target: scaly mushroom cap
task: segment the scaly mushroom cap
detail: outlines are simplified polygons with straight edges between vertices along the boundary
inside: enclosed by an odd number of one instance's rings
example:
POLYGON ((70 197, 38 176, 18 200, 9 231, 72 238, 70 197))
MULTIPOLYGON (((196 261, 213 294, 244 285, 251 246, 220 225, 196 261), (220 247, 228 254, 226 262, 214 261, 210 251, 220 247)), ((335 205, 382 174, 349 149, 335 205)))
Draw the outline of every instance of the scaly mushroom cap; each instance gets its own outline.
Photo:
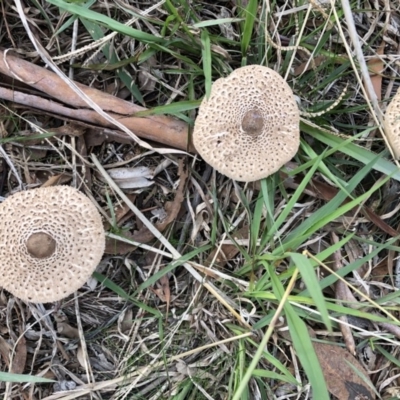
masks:
POLYGON ((391 101, 386 110, 384 121, 384 128, 386 137, 388 140, 393 151, 395 158, 398 159, 400 158, 400 88, 396 94, 391 101))
POLYGON ((76 291, 86 282, 101 260, 105 246, 105 237, 101 217, 93 203, 84 195, 76 189, 66 186, 57 186, 53 187, 40 188, 17 193, 7 198, 0 206, 0 285, 16 296, 26 301, 44 303, 57 301, 76 291))
POLYGON ((213 83, 210 97, 202 101, 195 123, 193 134, 194 146, 205 161, 220 172, 233 179, 240 181, 252 181, 264 178, 279 170, 282 166, 293 158, 299 148, 299 132, 300 114, 291 89, 282 77, 270 68, 257 65, 251 65, 234 70, 228 77, 219 79, 213 83))

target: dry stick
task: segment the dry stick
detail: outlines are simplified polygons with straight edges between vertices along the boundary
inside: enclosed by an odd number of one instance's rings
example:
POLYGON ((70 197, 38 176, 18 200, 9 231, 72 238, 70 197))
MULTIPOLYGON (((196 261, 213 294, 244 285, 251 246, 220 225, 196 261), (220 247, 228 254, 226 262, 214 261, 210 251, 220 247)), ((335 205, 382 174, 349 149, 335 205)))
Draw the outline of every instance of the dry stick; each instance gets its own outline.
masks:
MULTIPOLYGON (((59 110, 60 114, 102 126, 115 128, 115 124, 109 119, 90 109, 85 101, 72 90, 64 81, 51 71, 9 54, 0 50, 0 72, 14 79, 15 78, 45 93, 52 98, 74 107, 75 111, 58 103, 43 99, 38 96, 29 95, 0 87, 0 98, 28 105, 32 107, 50 111, 59 110)), ((147 109, 103 92, 78 83, 74 83, 78 88, 104 111, 108 112, 110 116, 123 126, 124 130, 129 129, 133 131, 140 137, 157 142, 186 151, 193 151, 194 149, 188 138, 188 125, 183 121, 167 116, 151 116, 141 118, 130 116, 147 109)), ((132 137, 125 132, 126 136, 133 142, 132 137)))
MULTIPOLYGON (((64 84, 65 89, 69 89, 77 98, 85 104, 82 106, 88 106, 94 110, 108 121, 118 127, 133 139, 132 140, 141 146, 148 149, 152 149, 152 146, 146 142, 142 141, 135 133, 128 129, 115 118, 111 116, 101 108, 97 102, 93 101, 94 100, 78 86, 75 82, 71 80, 55 65, 47 51, 37 39, 31 30, 22 5, 21 0, 14 0, 18 14, 28 36, 39 55, 47 66, 57 75, 60 80, 60 85, 64 84)), ((169 153, 170 149, 156 149, 160 153, 169 153)), ((14 70, 10 70, 14 77, 21 79, 21 76, 16 74, 14 70)), ((3 59, 6 64, 7 62, 6 57, 7 49, 3 54, 3 59)), ((61 101, 66 93, 61 93, 61 101)), ((41 77, 36 83, 42 81, 43 77, 41 77)), ((8 69, 10 69, 9 64, 7 64, 8 69)))

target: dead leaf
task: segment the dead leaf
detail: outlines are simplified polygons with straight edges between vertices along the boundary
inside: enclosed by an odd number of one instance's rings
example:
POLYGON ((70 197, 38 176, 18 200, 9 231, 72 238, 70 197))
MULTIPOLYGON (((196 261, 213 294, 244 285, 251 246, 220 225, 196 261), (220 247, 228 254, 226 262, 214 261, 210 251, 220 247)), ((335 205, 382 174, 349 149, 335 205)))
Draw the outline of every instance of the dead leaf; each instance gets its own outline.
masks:
MULTIPOLYGON (((329 201, 337 195, 338 189, 332 187, 324 182, 312 179, 304 190, 304 193, 314 197, 329 201)), ((393 237, 396 237, 400 234, 396 230, 389 225, 378 215, 370 208, 364 205, 359 210, 358 206, 349 211, 348 215, 353 215, 355 211, 361 211, 367 219, 384 232, 393 237)), ((282 173, 281 176, 284 180, 285 187, 288 187, 296 189, 300 184, 302 180, 302 176, 298 175, 293 178, 289 178, 286 174, 282 173)), ((342 203, 345 204, 347 203, 352 199, 348 198, 342 203)))
POLYGON ((69 338, 74 339, 79 338, 79 333, 78 329, 75 328, 65 322, 57 322, 57 331, 60 335, 60 336, 69 338))
POLYGON ((1 335, 0 337, 0 355, 7 366, 8 368, 10 364, 10 353, 12 349, 12 347, 1 335))
MULTIPOLYGON (((104 251, 106 254, 119 255, 125 254, 135 250, 137 247, 135 245, 108 237, 106 237, 106 242, 105 251, 104 251)), ((128 232, 125 232, 120 235, 121 236, 129 240, 136 240, 136 236, 128 232)), ((146 242, 142 242, 142 241, 139 243, 148 243, 146 242)))
POLYGON ((382 98, 382 74, 385 68, 383 61, 379 56, 384 54, 385 44, 383 40, 376 52, 378 56, 371 58, 368 62, 368 68, 370 73, 370 77, 376 96, 380 102, 382 98))
MULTIPOLYGON (((313 67, 312 63, 308 60, 304 62, 294 68, 292 75, 297 76, 301 75, 302 74, 307 71, 311 70, 313 67)), ((315 67, 317 67, 323 63, 324 62, 325 62, 327 57, 323 55, 320 55, 316 57, 315 56, 314 61, 315 67)))
MULTIPOLYGON (((209 266, 214 259, 215 258, 215 267, 222 268, 239 253, 239 248, 234 244, 223 244, 220 248, 218 247, 211 252, 207 258, 205 265, 209 266), (218 251, 216 259, 215 256, 218 251)), ((233 239, 248 239, 249 232, 249 228, 246 224, 231 235, 233 239)))
POLYGON ((43 183, 41 187, 47 187, 54 186, 67 183, 67 182, 71 180, 71 176, 67 174, 56 174, 58 175, 53 175, 48 177, 46 181, 43 183))
MULTIPOLYGON (((356 299, 353 295, 349 287, 345 283, 339 280, 334 284, 335 298, 340 301, 345 301, 349 302, 350 307, 358 303, 356 299)), ((340 328, 347 349, 352 355, 356 355, 356 347, 354 337, 353 337, 351 328, 347 325, 347 317, 344 315, 339 317, 339 320, 344 322, 340 324, 340 328)), ((337 272, 343 267, 341 254, 340 250, 336 250, 333 256, 334 258, 333 269, 337 272)), ((340 241, 339 240, 338 236, 333 232, 331 232, 332 242, 336 244, 340 241)))
POLYGON ((61 310, 59 310, 55 313, 54 314, 54 318, 56 322, 57 330, 57 331, 61 336, 73 339, 78 338, 79 338, 79 333, 78 329, 74 328, 73 327, 69 325, 68 318, 61 310))
POLYGON ((130 330, 133 324, 133 313, 132 309, 126 309, 121 315, 118 319, 118 329, 123 333, 128 333, 130 330))
POLYGON ((313 342, 313 345, 322 369, 329 392, 340 400, 359 399, 371 400, 375 399, 375 395, 363 379, 360 378, 356 371, 364 376, 366 381, 370 380, 367 372, 359 362, 345 349, 337 345, 313 342))
POLYGON ((81 366, 81 367, 86 368, 85 357, 85 356, 82 345, 79 345, 77 351, 77 355, 76 353, 77 359, 78 361, 81 366))
POLYGON ((150 180, 155 176, 153 170, 149 168, 144 166, 129 168, 116 168, 108 170, 108 172, 111 177, 120 188, 125 189, 134 189, 139 188, 148 187, 154 184, 154 181, 150 180))
POLYGON ((167 305, 166 314, 166 318, 168 317, 171 295, 170 290, 169 281, 168 277, 165 275, 161 277, 157 283, 162 286, 160 288, 152 289, 155 294, 159 297, 161 301, 165 302, 167 305))
POLYGON ((366 218, 367 218, 380 229, 384 232, 393 237, 399 236, 399 232, 394 229, 390 226, 384 221, 375 213, 369 208, 365 206, 363 206, 361 210, 366 218))
POLYGON ((186 183, 188 176, 188 171, 187 167, 186 162, 182 157, 179 161, 178 173, 180 178, 178 187, 176 190, 175 197, 173 201, 166 202, 165 207, 165 211, 167 212, 167 216, 164 220, 156 223, 156 228, 162 232, 168 225, 176 219, 180 210, 182 203, 184 199, 184 191, 186 183))
MULTIPOLYGON (((113 211, 115 221, 116 225, 120 226, 122 222, 132 217, 133 213, 130 208, 127 204, 123 203, 124 204, 117 204, 113 211)), ((136 198, 136 194, 129 194, 128 192, 127 196, 132 203, 135 203, 136 198)), ((113 227, 112 226, 107 220, 104 224, 104 228, 106 231, 113 227)), ((111 218, 111 212, 108 211, 107 214, 109 218, 110 220, 111 218)))
POLYGON ((14 373, 18 374, 22 374, 24 370, 26 365, 27 355, 27 350, 26 341, 24 337, 22 336, 18 341, 12 362, 11 372, 14 373))

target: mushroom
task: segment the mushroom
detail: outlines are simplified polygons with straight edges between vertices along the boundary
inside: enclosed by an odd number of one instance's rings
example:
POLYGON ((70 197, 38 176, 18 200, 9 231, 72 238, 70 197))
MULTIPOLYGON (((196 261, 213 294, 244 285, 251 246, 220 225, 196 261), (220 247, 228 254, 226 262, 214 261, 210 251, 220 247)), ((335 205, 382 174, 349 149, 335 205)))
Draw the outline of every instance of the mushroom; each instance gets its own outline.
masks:
POLYGON ((399 89, 387 107, 384 119, 384 125, 385 135, 388 141, 393 152, 394 157, 399 160, 400 156, 400 89, 399 89))
POLYGON ((254 181, 269 176, 278 170, 295 155, 299 147, 300 133, 299 127, 300 113, 290 87, 280 75, 270 68, 257 65, 251 65, 234 70, 228 77, 219 79, 213 83, 209 98, 204 98, 200 106, 193 133, 193 140, 195 148, 205 161, 220 172, 233 179, 240 181, 254 181))
POLYGON ((90 199, 74 188, 66 186, 55 186, 19 192, 8 197, 0 206, 0 285, 14 295, 26 301, 44 303, 57 301, 76 291, 86 282, 101 260, 105 246, 105 235, 100 214, 90 199))

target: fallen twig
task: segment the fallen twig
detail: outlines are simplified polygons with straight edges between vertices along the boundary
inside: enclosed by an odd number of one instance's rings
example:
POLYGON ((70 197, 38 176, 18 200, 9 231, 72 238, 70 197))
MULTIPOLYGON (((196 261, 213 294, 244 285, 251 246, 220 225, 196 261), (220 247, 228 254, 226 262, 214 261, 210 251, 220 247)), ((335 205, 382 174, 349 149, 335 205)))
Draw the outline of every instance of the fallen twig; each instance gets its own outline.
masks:
MULTIPOLYGON (((25 93, 22 88, 18 91, 0 86, 0 98, 61 115, 73 118, 103 127, 114 128, 112 124, 88 108, 87 104, 62 80, 55 74, 42 67, 36 65, 0 50, 0 73, 6 75, 11 78, 16 79, 44 93, 51 98, 59 101, 60 103, 44 99, 40 96, 25 93)), ((146 110, 145 108, 90 87, 77 83, 75 84, 100 107, 140 137, 186 151, 195 151, 189 139, 189 132, 188 125, 184 122, 172 117, 164 116, 132 117, 135 113, 146 110)))

